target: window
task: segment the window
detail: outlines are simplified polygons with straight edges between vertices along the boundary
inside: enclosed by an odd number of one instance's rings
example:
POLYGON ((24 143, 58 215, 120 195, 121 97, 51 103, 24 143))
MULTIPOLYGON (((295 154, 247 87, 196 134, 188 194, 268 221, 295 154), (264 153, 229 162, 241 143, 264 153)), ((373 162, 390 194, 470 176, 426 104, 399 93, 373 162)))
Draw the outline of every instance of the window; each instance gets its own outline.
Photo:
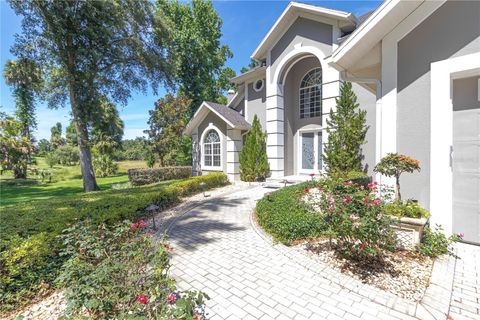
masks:
POLYGON ((221 167, 221 155, 220 138, 218 133, 214 130, 209 130, 206 135, 204 139, 203 145, 204 153, 204 165, 207 167, 221 167))
POLYGON ((258 92, 262 90, 264 85, 264 81, 262 80, 257 80, 254 85, 254 89, 257 93, 258 92))
POLYGON ((303 79, 300 86, 300 118, 308 118, 317 117, 321 116, 322 112, 322 72, 321 68, 316 68, 307 73, 303 79))

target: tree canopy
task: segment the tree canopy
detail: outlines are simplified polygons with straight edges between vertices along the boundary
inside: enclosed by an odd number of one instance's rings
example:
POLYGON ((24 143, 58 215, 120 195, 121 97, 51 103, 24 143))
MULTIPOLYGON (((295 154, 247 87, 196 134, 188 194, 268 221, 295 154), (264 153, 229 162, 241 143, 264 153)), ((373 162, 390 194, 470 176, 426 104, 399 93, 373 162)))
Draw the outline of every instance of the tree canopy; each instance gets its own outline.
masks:
POLYGON ((65 104, 69 100, 73 118, 76 127, 84 189, 84 191, 98 190, 92 164, 88 131, 88 123, 95 109, 99 106, 101 97, 106 96, 113 102, 126 103, 133 90, 146 91, 150 83, 154 93, 161 84, 171 85, 171 75, 169 54, 165 47, 165 35, 167 31, 161 21, 161 15, 154 16, 153 4, 147 0, 122 0, 100 1, 62 0, 53 1, 35 0, 10 0, 10 4, 15 13, 23 17, 22 24, 23 33, 17 37, 12 51, 16 56, 36 61, 41 65, 45 81, 45 97, 50 107, 56 108, 65 104), (153 33, 153 27, 157 32, 153 33))

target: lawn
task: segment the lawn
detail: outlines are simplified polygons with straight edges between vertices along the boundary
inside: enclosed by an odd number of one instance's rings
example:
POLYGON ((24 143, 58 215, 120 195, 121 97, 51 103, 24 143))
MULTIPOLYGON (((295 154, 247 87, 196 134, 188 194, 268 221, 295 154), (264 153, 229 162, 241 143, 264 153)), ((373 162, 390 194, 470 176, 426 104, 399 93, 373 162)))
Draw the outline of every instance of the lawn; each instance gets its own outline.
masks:
MULTIPOLYGON (((0 207, 3 207, 34 200, 42 200, 61 197, 83 193, 83 183, 81 177, 80 166, 63 166, 57 165, 52 168, 53 175, 51 183, 47 183, 37 179, 18 180, 14 180, 8 173, 0 176, 0 207)), ((116 184, 128 182, 127 170, 131 168, 141 168, 146 167, 145 161, 122 161, 117 163, 119 164, 119 173, 115 176, 103 178, 97 178, 97 182, 101 190, 109 190, 116 184)), ((38 164, 32 167, 40 169, 47 169, 48 167, 43 158, 36 158, 38 164)))

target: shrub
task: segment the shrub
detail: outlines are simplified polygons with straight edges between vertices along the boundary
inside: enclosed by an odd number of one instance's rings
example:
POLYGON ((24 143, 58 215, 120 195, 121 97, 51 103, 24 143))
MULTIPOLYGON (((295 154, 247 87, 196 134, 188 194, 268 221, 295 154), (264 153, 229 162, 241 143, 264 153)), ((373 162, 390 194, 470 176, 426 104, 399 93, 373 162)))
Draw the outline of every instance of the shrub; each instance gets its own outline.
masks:
POLYGON ((240 169, 240 176, 242 181, 264 181, 270 170, 265 149, 266 137, 266 133, 262 131, 260 122, 257 116, 255 115, 253 120, 252 127, 246 136, 245 143, 239 157, 240 169))
POLYGON ((324 214, 328 229, 327 233, 336 238, 338 246, 342 252, 351 257, 376 256, 380 254, 382 249, 393 249, 395 246, 395 236, 390 227, 391 222, 389 218, 383 214, 383 201, 376 197, 376 183, 370 183, 367 188, 357 185, 350 181, 340 184, 323 184, 331 189, 324 189, 320 195, 319 206, 324 214))
POLYGON ((167 180, 177 179, 181 179, 186 178, 191 176, 192 172, 192 166, 184 166, 182 167, 169 167, 142 169, 129 169, 128 171, 129 181, 133 184, 131 185, 137 186, 154 183, 167 180))
POLYGON ((173 279, 168 276, 169 262, 168 246, 165 242, 159 243, 153 242, 151 235, 144 232, 145 223, 141 220, 133 225, 127 221, 111 227, 102 224, 97 226, 89 222, 80 223, 64 231, 61 237, 63 241, 64 247, 62 254, 69 257, 64 266, 57 282, 65 288, 65 294, 68 301, 68 315, 78 315, 86 312, 94 319, 144 318, 153 319, 172 319, 203 318, 203 294, 199 292, 177 292, 173 279))
POLYGON ((330 175, 340 172, 361 171, 362 167, 362 145, 366 142, 365 138, 369 127, 366 124, 366 111, 360 109, 357 99, 350 82, 344 82, 340 89, 340 95, 336 100, 336 112, 330 113, 330 117, 326 119, 327 124, 328 140, 324 148, 323 159, 327 172, 330 175))
POLYGON ((187 196, 202 190, 227 184, 228 180, 224 173, 212 173, 204 176, 193 177, 183 180, 127 189, 112 190, 47 200, 29 202, 13 207, 2 208, 2 222, 0 226, 0 312, 17 307, 38 290, 41 282, 51 283, 51 279, 57 275, 60 269, 59 264, 62 260, 58 254, 61 246, 57 237, 63 230, 89 218, 94 223, 111 225, 126 219, 134 220, 146 216, 144 209, 150 204, 155 204, 164 209, 179 202, 181 196, 187 196), (15 248, 32 248, 25 251, 27 255, 31 255, 40 263, 26 263, 21 272, 17 272, 13 269, 4 267, 17 255, 15 248), (42 248, 48 247, 48 252, 39 249, 33 254, 32 244, 33 239, 42 248))
POLYGON ((61 145, 54 151, 55 155, 55 158, 58 164, 70 166, 78 164, 79 160, 79 152, 77 147, 69 145, 61 145))
POLYGON ((453 251, 452 245, 463 237, 463 234, 453 235, 448 237, 443 233, 443 229, 440 225, 436 225, 433 232, 429 227, 425 228, 423 238, 421 243, 417 246, 417 250, 422 254, 431 257, 437 257, 444 254, 455 255, 453 251))
POLYGON ((417 218, 421 218, 423 217, 428 218, 430 215, 430 213, 419 205, 418 203, 410 201, 403 202, 401 201, 395 201, 385 205, 385 214, 392 216, 402 217, 417 218))
POLYGON ((272 235, 275 240, 283 243, 288 244, 295 240, 313 237, 320 235, 324 229, 323 219, 319 214, 309 211, 302 203, 300 199, 308 183, 304 183, 297 185, 283 188, 263 197, 257 204, 256 211, 258 222, 266 231, 272 235))
POLYGON ((400 176, 403 172, 407 172, 412 173, 415 171, 420 171, 419 161, 407 156, 395 153, 390 153, 383 157, 379 163, 375 166, 374 171, 382 174, 389 177, 395 177, 396 181, 396 192, 395 194, 397 202, 401 200, 400 185, 400 176))
POLYGON ((107 154, 103 154, 101 155, 95 156, 93 160, 93 164, 95 172, 96 177, 103 177, 112 176, 116 174, 118 170, 118 164, 111 159, 110 156, 106 155, 107 154))

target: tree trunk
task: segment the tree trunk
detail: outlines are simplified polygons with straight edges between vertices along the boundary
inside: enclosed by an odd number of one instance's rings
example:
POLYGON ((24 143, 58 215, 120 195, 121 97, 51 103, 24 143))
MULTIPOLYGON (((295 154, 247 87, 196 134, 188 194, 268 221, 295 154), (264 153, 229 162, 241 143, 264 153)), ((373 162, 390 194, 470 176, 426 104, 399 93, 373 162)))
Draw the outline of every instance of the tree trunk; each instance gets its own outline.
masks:
POLYGON ((13 170, 14 178, 17 179, 26 179, 26 165, 22 165, 20 166, 16 166, 13 170))
POLYGON ((401 201, 400 185, 400 181, 399 180, 400 176, 398 175, 396 175, 396 185, 395 196, 397 201, 401 201))
POLYGON ((87 192, 99 190, 96 180, 93 166, 89 143, 87 125, 78 104, 76 92, 76 86, 74 70, 75 70, 74 63, 74 54, 69 51, 68 59, 70 75, 69 84, 69 94, 72 113, 77 133, 77 139, 80 155, 80 164, 83 181, 84 192, 87 192))

